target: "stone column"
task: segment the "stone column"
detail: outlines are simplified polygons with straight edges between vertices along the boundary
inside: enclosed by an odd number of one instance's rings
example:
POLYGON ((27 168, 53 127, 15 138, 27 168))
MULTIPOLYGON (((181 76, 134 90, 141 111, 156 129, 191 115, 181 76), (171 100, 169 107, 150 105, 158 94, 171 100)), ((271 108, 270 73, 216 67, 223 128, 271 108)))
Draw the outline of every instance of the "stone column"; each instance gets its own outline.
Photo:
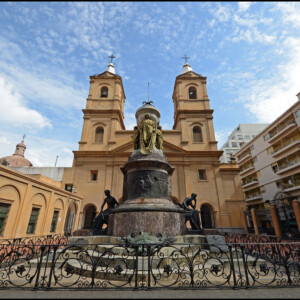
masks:
POLYGON ((274 204, 270 204, 270 211, 272 218, 273 223, 276 236, 276 237, 280 237, 282 236, 281 232, 280 225, 277 212, 276 207, 276 205, 274 204))
POLYGON ((241 210, 241 218, 242 224, 244 228, 246 234, 248 234, 248 229, 246 217, 246 214, 244 210, 241 210))
POLYGON ((255 210, 253 207, 251 210, 251 214, 253 223, 254 229, 256 235, 259 235, 259 233, 257 221, 256 217, 255 210))
POLYGON ((299 234, 300 232, 300 208, 299 203, 297 199, 295 199, 295 201, 294 199, 292 203, 293 205, 293 209, 297 223, 298 227, 299 234))

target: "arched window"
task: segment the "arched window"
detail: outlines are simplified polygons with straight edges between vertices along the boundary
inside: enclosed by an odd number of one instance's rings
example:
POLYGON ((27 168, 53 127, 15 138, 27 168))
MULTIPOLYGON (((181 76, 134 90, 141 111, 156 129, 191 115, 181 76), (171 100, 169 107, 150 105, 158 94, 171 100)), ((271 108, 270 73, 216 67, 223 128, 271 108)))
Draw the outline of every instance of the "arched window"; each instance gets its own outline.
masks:
POLYGON ((197 99, 197 92, 195 87, 190 87, 189 90, 189 99, 197 99))
POLYGON ((84 220, 83 229, 91 229, 93 221, 96 215, 96 209, 94 205, 88 205, 84 210, 84 220))
POLYGON ((197 126, 193 127, 193 138, 194 142, 203 142, 202 131, 200 127, 201 126, 197 126))
POLYGON ((214 221, 213 211, 210 205, 205 204, 201 206, 201 218, 202 228, 215 228, 214 221))
POLYGON ((108 97, 108 88, 105 86, 104 85, 101 89, 101 97, 106 98, 108 97))
POLYGON ((103 138, 104 130, 102 127, 98 127, 97 129, 96 127, 95 136, 95 143, 101 143, 103 142, 103 138))

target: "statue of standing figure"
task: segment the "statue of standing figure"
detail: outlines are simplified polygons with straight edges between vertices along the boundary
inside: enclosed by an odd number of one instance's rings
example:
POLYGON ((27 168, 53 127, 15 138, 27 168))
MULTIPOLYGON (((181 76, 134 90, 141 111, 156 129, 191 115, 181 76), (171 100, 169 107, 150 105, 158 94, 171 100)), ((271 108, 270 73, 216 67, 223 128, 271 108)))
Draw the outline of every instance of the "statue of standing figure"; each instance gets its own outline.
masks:
POLYGON ((156 122, 150 119, 150 115, 148 112, 145 116, 145 120, 141 122, 139 130, 140 134, 140 152, 143 154, 147 154, 151 152, 153 152, 155 146, 156 140, 156 130, 157 130, 156 126, 156 122))
POLYGON ((145 118, 138 127, 136 125, 134 128, 134 133, 132 137, 133 142, 134 146, 134 150, 138 150, 139 149, 142 154, 148 154, 154 150, 155 148, 159 150, 163 150, 162 126, 157 126, 156 122, 150 119, 150 115, 148 112, 145 116, 145 118))
POLYGON ((108 226, 108 221, 110 210, 118 206, 119 206, 119 204, 115 198, 110 194, 110 190, 105 190, 104 192, 106 196, 100 210, 100 213, 95 218, 93 222, 92 227, 93 233, 95 233, 95 231, 101 231, 104 224, 107 224, 108 226), (107 204, 107 208, 104 210, 103 211, 105 204, 107 204))

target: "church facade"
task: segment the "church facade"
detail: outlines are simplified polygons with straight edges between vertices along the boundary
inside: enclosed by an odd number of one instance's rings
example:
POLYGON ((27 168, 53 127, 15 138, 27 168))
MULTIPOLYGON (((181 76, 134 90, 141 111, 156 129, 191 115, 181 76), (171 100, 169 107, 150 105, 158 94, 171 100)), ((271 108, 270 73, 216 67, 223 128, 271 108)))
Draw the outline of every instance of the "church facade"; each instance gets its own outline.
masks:
MULTIPOLYGON (((168 161, 175 170, 172 176, 172 200, 176 203, 182 203, 184 199, 193 193, 197 193, 197 208, 200 212, 200 217, 203 228, 216 228, 223 230, 230 228, 242 229, 244 225, 243 215, 241 212, 245 206, 240 180, 238 167, 235 163, 223 164, 218 161, 222 152, 217 149, 213 124, 213 110, 211 109, 206 87, 206 78, 194 72, 187 62, 183 67, 182 73, 176 77, 173 92, 174 114, 174 123, 172 131, 162 129, 163 141, 163 151, 168 161)), ((105 72, 97 75, 90 76, 90 88, 85 108, 83 110, 83 125, 79 149, 74 151, 74 158, 72 168, 65 168, 62 183, 66 190, 75 191, 83 198, 79 219, 74 229, 90 229, 94 218, 99 212, 105 196, 103 191, 109 189, 112 195, 121 203, 123 190, 123 176, 121 169, 127 161, 134 149, 133 137, 134 129, 125 129, 124 116, 125 93, 121 77, 115 73, 114 65, 110 63, 105 72)))

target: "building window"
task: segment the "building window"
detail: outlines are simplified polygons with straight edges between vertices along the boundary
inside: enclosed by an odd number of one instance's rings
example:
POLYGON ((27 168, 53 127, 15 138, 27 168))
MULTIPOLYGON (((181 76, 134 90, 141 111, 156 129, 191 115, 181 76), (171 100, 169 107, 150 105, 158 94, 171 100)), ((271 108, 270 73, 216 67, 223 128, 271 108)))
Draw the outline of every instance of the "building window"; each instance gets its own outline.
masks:
POLYGON ((250 140, 250 135, 245 135, 244 138, 246 140, 250 140))
POLYGON ((0 235, 2 234, 4 229, 8 213, 10 208, 10 204, 2 203, 0 203, 0 235))
POLYGON ((198 172, 199 180, 207 180, 206 171, 207 170, 199 169, 198 172))
POLYGON ((52 223, 51 222, 50 232, 55 232, 57 224, 59 213, 58 209, 57 211, 56 209, 53 214, 52 223))
POLYGON ((237 143, 236 142, 232 142, 232 147, 237 147, 237 143))
POLYGON ((71 184, 65 184, 65 190, 69 192, 72 192, 73 185, 71 184))
POLYGON ((96 127, 95 136, 95 143, 103 143, 103 141, 104 129, 102 127, 98 127, 97 129, 96 127))
POLYGON ((236 139, 235 138, 235 135, 231 137, 232 140, 236 139))
POLYGON ((92 170, 90 173, 90 177, 91 181, 97 181, 98 173, 98 171, 96 170, 92 170))
POLYGON ((35 231, 36 226, 37 222, 40 209, 40 208, 33 207, 32 209, 30 218, 27 229, 27 234, 33 234, 35 231))
POLYGON ((226 143, 225 147, 229 148, 229 143, 226 143))
POLYGON ((250 147, 251 150, 254 150, 254 146, 253 143, 250 147))
POLYGON ((295 110, 295 116, 297 119, 300 115, 300 110, 299 108, 296 112, 295 110))
POLYGON ((256 163, 257 161, 257 157, 254 157, 253 159, 253 163, 256 163))
POLYGON ((238 140, 243 140, 243 136, 239 134, 237 136, 238 140))
POLYGON ((189 99, 197 99, 197 92, 195 87, 190 87, 189 90, 189 99))
POLYGON ((241 148, 244 144, 244 142, 240 142, 239 145, 241 148))
POLYGON ((107 98, 108 96, 108 88, 105 86, 101 88, 101 97, 103 98, 107 98))
POLYGON ((193 128, 193 138, 194 142, 203 142, 202 134, 202 130, 201 130, 200 126, 196 126, 194 127, 193 128))

